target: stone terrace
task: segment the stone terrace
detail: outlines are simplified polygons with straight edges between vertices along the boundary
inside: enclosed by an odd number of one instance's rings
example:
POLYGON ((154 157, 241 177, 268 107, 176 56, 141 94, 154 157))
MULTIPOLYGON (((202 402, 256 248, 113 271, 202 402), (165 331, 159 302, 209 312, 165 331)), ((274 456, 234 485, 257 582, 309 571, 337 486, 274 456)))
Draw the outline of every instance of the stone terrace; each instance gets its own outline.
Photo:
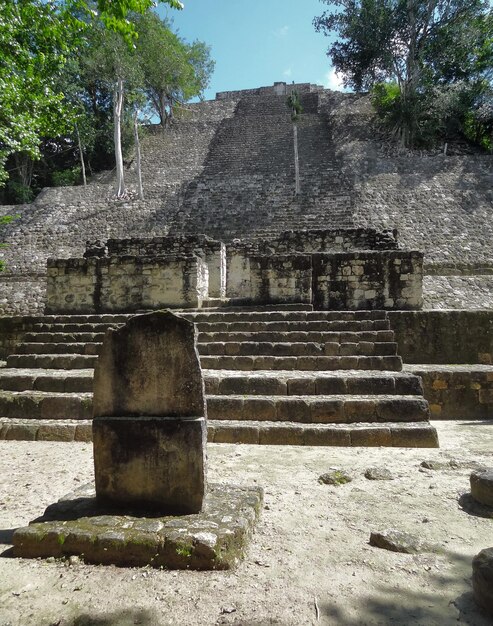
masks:
MULTIPOLYGON (((314 312, 308 304, 277 309, 206 311, 188 311, 181 314, 197 323, 199 332, 198 345, 206 385, 210 441, 270 444, 434 447, 438 444, 435 430, 429 423, 428 403, 424 400, 420 378, 403 371, 386 312, 314 312)), ((6 368, 0 370, 0 428, 0 439, 91 440, 93 369, 106 328, 123 323, 128 315, 87 316, 48 316, 31 319, 15 354, 8 356, 6 368)))

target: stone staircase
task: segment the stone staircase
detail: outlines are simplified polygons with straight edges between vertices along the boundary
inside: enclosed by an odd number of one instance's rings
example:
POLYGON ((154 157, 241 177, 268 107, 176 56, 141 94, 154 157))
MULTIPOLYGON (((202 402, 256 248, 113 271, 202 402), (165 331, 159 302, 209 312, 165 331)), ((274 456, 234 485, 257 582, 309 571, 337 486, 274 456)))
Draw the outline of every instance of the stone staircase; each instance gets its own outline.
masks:
MULTIPOLYGON (((421 380, 412 374, 402 372, 402 364, 385 311, 321 312, 300 306, 280 309, 181 311, 181 315, 195 322, 198 329, 198 348, 204 373, 209 419, 209 440, 214 442, 313 445, 434 447, 438 445, 436 430, 430 425, 428 404, 423 397, 421 380)), ((93 369, 106 329, 124 323, 129 315, 58 316, 35 317, 14 354, 8 356, 5 368, 0 370, 0 439, 57 440, 91 440, 93 369)))

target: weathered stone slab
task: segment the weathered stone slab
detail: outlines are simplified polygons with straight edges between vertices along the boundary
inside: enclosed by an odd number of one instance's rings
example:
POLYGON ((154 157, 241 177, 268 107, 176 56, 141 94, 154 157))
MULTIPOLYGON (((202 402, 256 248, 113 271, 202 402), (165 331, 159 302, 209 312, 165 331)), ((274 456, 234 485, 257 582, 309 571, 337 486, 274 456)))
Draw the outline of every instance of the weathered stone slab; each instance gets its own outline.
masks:
POLYGON ((201 570, 233 568, 243 555, 263 502, 263 490, 258 487, 242 487, 231 485, 210 485, 201 513, 185 516, 141 517, 130 509, 124 517, 111 507, 103 507, 97 502, 93 485, 83 487, 47 508, 43 516, 27 527, 16 530, 13 539, 15 556, 24 558, 81 556, 86 562, 124 566, 149 566, 171 569, 190 569, 201 570))
POLYGON ((488 548, 483 550, 474 557, 472 564, 473 573, 472 578, 473 591, 475 600, 480 607, 486 611, 489 615, 493 617, 493 548, 488 548))
POLYGON ((489 507, 493 507, 493 469, 489 469, 484 471, 476 471, 472 472, 470 477, 471 493, 472 497, 478 502, 489 507))
POLYGON ((159 311, 151 314, 135 316, 119 329, 109 329, 106 334, 101 354, 95 368, 93 410, 94 416, 135 416, 198 417, 205 416, 204 388, 199 358, 196 348, 196 333, 194 324, 167 311, 159 311))
POLYGON ((109 502, 122 507, 139 507, 145 510, 155 510, 177 515, 195 513, 201 510, 205 489, 205 479, 207 427, 205 417, 196 418, 112 417, 102 417, 93 419, 94 460, 97 498, 102 502, 109 502))
POLYGON ((207 430, 203 380, 196 345, 196 331, 192 323, 167 311, 134 317, 120 329, 107 332, 94 377, 94 415, 93 428, 95 479, 97 498, 102 503, 110 503, 122 507, 130 506, 172 514, 191 514, 201 511, 205 491, 206 451, 207 430))
POLYGON ((380 532, 375 531, 371 532, 369 541, 370 545, 391 551, 410 554, 417 554, 425 552, 433 552, 437 551, 437 547, 425 543, 420 538, 403 531, 391 529, 380 532))

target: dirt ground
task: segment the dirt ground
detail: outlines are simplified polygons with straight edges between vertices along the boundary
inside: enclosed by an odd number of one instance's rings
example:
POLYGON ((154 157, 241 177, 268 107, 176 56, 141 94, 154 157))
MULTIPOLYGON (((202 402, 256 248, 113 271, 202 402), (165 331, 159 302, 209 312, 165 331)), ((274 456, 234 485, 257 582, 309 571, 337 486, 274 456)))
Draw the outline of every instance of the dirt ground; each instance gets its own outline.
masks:
POLYGON ((470 470, 476 462, 493 467, 493 422, 436 422, 442 447, 437 450, 370 448, 318 448, 218 445, 208 446, 210 481, 261 485, 265 490, 265 507, 245 559, 234 572, 163 571, 146 568, 128 569, 54 561, 13 559, 9 554, 12 531, 40 515, 46 506, 92 478, 92 446, 84 443, 0 442, 0 626, 51 625, 68 626, 153 625, 291 625, 320 624, 359 626, 368 624, 445 625, 460 623, 480 626, 493 623, 475 607, 471 591, 471 558, 483 548, 493 546, 493 520, 463 511, 458 502, 459 495, 468 491, 470 470), (371 530, 402 529, 440 547, 439 551, 410 555, 386 551, 368 545, 371 530), (354 480, 338 487, 319 484, 318 477, 332 468, 347 470, 354 480), (369 467, 386 467, 393 473, 394 481, 370 481, 363 476, 369 467), (457 461, 458 466, 429 471, 419 466, 423 460, 457 461))

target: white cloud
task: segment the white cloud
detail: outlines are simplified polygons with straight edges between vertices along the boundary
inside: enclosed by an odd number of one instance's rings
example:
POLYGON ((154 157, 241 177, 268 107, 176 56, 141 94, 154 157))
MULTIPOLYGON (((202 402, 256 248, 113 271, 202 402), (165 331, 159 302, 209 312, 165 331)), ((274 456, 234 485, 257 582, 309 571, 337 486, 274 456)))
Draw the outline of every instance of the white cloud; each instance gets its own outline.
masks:
POLYGON ((290 28, 288 25, 285 25, 274 31, 274 34, 276 37, 283 38, 287 36, 290 28))
POLYGON ((332 68, 327 73, 324 78, 323 83, 324 87, 333 90, 340 90, 338 91, 344 90, 343 79, 343 75, 339 74, 332 68))
POLYGON ((289 68, 286 68, 283 72, 283 76, 287 78, 291 77, 292 75, 292 70, 289 66, 289 68))

